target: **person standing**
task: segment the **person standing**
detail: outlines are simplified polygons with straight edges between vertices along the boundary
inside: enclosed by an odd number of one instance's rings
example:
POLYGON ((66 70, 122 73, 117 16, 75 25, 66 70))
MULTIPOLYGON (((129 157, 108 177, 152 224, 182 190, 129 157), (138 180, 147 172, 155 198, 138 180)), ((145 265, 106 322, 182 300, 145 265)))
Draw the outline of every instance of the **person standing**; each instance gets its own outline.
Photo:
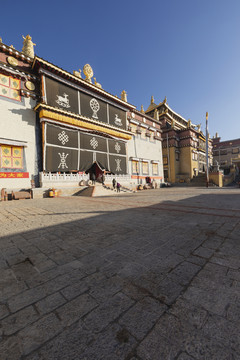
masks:
POLYGON ((96 176, 94 172, 93 171, 91 178, 92 178, 91 181, 92 179, 92 184, 95 185, 96 180, 96 176))
POLYGON ((120 183, 117 182, 117 192, 120 192, 120 187, 121 187, 120 183))
POLYGON ((116 185, 116 179, 114 177, 112 181, 113 188, 115 191, 116 185))
POLYGON ((103 172, 102 177, 102 184, 104 187, 105 183, 105 176, 103 172))

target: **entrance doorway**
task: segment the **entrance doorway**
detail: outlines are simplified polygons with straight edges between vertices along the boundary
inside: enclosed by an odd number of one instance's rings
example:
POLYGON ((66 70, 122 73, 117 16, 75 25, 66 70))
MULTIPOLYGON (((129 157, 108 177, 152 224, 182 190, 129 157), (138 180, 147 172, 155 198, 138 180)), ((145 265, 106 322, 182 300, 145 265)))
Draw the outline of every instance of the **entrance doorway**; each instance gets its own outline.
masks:
POLYGON ((105 170, 102 170, 98 164, 98 163, 94 162, 96 163, 93 163, 91 167, 85 172, 88 173, 89 173, 90 180, 95 181, 102 183, 102 178, 104 171, 105 170))

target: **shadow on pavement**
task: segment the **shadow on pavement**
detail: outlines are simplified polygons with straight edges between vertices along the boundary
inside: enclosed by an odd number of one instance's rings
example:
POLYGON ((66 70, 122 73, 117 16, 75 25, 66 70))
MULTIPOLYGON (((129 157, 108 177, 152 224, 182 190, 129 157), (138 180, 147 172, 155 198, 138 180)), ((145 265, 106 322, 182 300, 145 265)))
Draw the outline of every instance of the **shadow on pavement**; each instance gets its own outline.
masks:
MULTIPOLYGON (((151 360, 168 359, 237 359, 240 353, 240 311, 239 304, 240 296, 239 219, 239 194, 210 193, 172 201, 167 200, 157 203, 154 194, 150 202, 145 194, 136 197, 128 196, 128 202, 119 198, 90 199, 83 202, 79 199, 55 199, 48 208, 49 214, 41 214, 38 219, 40 226, 32 230, 16 232, 0 238, 0 266, 1 270, 0 289, 0 352, 3 359, 72 359, 151 360), (66 212, 58 211, 62 207, 66 212)), ((36 227, 34 223, 29 221, 29 226, 36 227)))

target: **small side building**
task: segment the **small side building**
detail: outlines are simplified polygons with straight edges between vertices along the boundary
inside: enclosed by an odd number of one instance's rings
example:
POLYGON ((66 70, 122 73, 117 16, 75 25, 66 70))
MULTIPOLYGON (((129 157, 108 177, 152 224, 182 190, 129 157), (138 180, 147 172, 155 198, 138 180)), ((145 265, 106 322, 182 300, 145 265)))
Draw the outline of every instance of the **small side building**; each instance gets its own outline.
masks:
MULTIPOLYGON (((17 51, 13 46, 9 46, 0 41, 0 188, 12 189, 23 189, 30 188, 37 179, 38 173, 38 160, 36 122, 36 115, 33 109, 36 104, 36 93, 38 86, 37 79, 32 70, 32 65, 33 59, 27 51, 21 52, 17 51)), ((24 42, 26 45, 26 39, 31 42, 31 38, 25 37, 24 42)), ((33 50, 33 42, 31 46, 33 50)))

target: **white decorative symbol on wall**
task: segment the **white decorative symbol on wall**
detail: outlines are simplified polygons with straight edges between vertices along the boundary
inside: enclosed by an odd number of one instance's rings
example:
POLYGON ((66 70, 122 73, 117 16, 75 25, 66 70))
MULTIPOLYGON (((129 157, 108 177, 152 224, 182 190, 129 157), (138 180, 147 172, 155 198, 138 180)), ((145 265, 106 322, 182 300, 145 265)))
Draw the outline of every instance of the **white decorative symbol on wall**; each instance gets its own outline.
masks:
POLYGON ((119 153, 121 151, 121 147, 118 142, 116 142, 115 147, 116 152, 119 153))
POLYGON ((68 167, 66 163, 67 156, 70 154, 66 154, 63 152, 62 154, 60 153, 57 154, 60 156, 60 163, 58 167, 58 168, 62 168, 63 169, 68 168, 68 167))
POLYGON ((94 150, 98 147, 98 142, 94 136, 90 141, 90 145, 92 146, 94 150))
POLYGON ((67 108, 71 107, 70 106, 68 96, 65 92, 63 95, 64 96, 56 95, 57 97, 56 103, 61 106, 67 108))
POLYGON ((100 109, 100 106, 98 102, 95 98, 94 98, 90 100, 90 106, 93 112, 92 118, 97 119, 98 119, 97 113, 100 109))
POLYGON ((122 122, 121 118, 119 118, 117 114, 115 114, 115 118, 114 123, 118 126, 122 126, 122 122))
POLYGON ((69 136, 64 132, 66 131, 62 131, 62 132, 58 134, 58 139, 62 144, 63 145, 69 141, 69 136))
POLYGON ((115 159, 116 163, 116 171, 121 171, 122 169, 121 170, 121 165, 120 162, 121 164, 121 159, 115 159))

